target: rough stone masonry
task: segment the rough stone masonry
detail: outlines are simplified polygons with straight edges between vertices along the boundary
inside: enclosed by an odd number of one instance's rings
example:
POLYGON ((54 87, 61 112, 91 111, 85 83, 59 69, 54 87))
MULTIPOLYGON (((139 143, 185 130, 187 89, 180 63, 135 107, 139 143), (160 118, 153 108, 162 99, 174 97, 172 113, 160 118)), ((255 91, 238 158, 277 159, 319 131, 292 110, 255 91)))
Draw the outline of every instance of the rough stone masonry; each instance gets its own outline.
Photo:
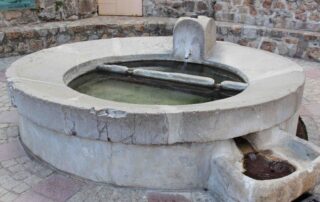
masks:
POLYGON ((167 17, 160 20, 134 18, 121 21, 112 17, 91 18, 98 15, 96 0, 38 0, 36 9, 29 9, 6 11, 0 11, 0 57, 30 53, 49 47, 71 42, 90 40, 104 38, 149 35, 171 35, 172 19, 168 19, 182 16, 205 15, 213 17, 217 20, 218 28, 218 40, 228 41, 242 45, 265 50, 282 55, 299 58, 320 61, 320 0, 293 0, 289 1, 281 0, 264 0, 260 1, 254 0, 160 0, 143 0, 143 16, 150 16, 167 17), (46 24, 49 20, 58 22, 46 24), (145 20, 143 24, 139 23, 145 20), (86 20, 82 18, 90 18, 86 20), (140 21, 137 23, 132 21, 140 21))

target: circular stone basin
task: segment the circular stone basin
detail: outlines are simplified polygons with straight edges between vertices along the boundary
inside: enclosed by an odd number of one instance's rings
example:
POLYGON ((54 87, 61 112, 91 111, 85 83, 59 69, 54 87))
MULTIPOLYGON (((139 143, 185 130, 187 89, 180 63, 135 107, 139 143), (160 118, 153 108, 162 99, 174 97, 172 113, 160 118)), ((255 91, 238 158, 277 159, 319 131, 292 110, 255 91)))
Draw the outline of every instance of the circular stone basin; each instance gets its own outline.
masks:
MULTIPOLYGON (((291 201, 306 191, 313 189, 318 180, 320 163, 320 152, 318 148, 294 137, 304 85, 304 74, 300 66, 282 57, 269 53, 215 40, 215 25, 212 19, 200 16, 196 19, 184 18, 179 19, 174 29, 174 37, 148 37, 101 40, 69 44, 41 51, 27 56, 15 62, 6 73, 12 103, 19 109, 19 130, 22 143, 33 154, 61 170, 96 181, 127 187, 169 190, 195 190, 206 189, 223 201, 258 201, 264 199, 268 201, 291 201), (272 156, 291 163, 295 170, 281 164, 274 165, 265 159, 265 167, 250 167, 252 171, 267 172, 280 171, 280 179, 259 181, 246 176, 241 163, 244 154, 235 142, 235 137, 242 137, 252 144, 257 151, 273 150, 272 156), (245 91, 234 96, 212 89, 235 89, 231 87, 237 87, 245 91), (98 69, 123 75, 96 72, 98 69), (183 59, 188 59, 191 64, 184 66, 183 59)), ((259 159, 250 155, 252 160, 259 159)), ((257 164, 251 161, 249 166, 257 164)))
MULTIPOLYGON (((237 94, 241 91, 224 90, 219 88, 180 83, 175 81, 166 81, 159 79, 146 78, 144 77, 127 74, 120 74, 99 70, 93 70, 78 77, 69 83, 68 86, 74 89, 81 93, 93 96, 99 98, 119 102, 138 104, 157 105, 181 105, 201 103, 227 98, 237 94)), ((112 63, 112 65, 119 65, 129 67, 131 71, 136 69, 153 70, 161 72, 180 73, 188 75, 195 75, 214 79, 215 83, 220 83, 224 81, 234 81, 243 82, 243 79, 234 73, 223 69, 208 65, 204 65, 193 63, 174 61, 150 60, 151 61, 146 60, 142 61, 135 61, 116 63, 112 63)))
MULTIPOLYGON (((140 38, 127 38, 91 41, 65 45, 45 50, 26 56, 12 64, 6 74, 12 102, 17 107, 20 117, 20 134, 22 143, 35 155, 61 170, 96 181, 109 183, 121 186, 143 187, 159 189, 198 189, 207 188, 213 164, 213 157, 223 153, 229 156, 240 155, 232 139, 238 137, 280 126, 284 128, 293 124, 301 103, 304 81, 304 75, 300 66, 280 56, 224 42, 216 42, 210 55, 205 59, 190 61, 208 70, 219 69, 225 70, 219 76, 234 75, 226 79, 233 81, 244 81, 249 85, 242 93, 223 99, 189 105, 175 105, 133 104, 124 99, 122 102, 99 98, 82 93, 69 87, 74 82, 83 75, 86 77, 93 73, 99 64, 115 64, 132 65, 137 61, 176 61, 172 54, 173 44, 173 37, 142 37, 140 38)), ((210 73, 211 77, 219 83, 219 78, 210 73)), ((163 65, 172 69, 177 65, 163 65)), ((180 61, 178 66, 184 64, 180 61)), ((212 170, 212 176, 216 177, 212 170)))
POLYGON ((94 140, 109 141, 115 143, 128 143, 136 145, 170 145, 178 143, 203 143, 229 139, 268 129, 288 121, 296 114, 301 103, 301 96, 303 91, 304 75, 301 67, 285 58, 266 52, 252 49, 224 42, 217 42, 212 53, 212 57, 202 60, 189 62, 224 70, 235 76, 232 80, 244 80, 248 85, 245 91, 229 98, 189 105, 154 105, 126 103, 98 98, 81 93, 69 87, 68 84, 81 76, 94 71, 98 65, 106 63, 113 64, 134 64, 134 61, 176 61, 172 55, 172 37, 140 37, 83 42, 65 45, 45 50, 26 56, 12 64, 7 74, 13 104, 17 106, 22 120, 30 121, 50 131, 55 131, 66 135, 74 134, 78 137, 94 140), (108 123, 108 130, 104 129, 104 123, 108 123), (24 106, 38 106, 32 108, 24 106))

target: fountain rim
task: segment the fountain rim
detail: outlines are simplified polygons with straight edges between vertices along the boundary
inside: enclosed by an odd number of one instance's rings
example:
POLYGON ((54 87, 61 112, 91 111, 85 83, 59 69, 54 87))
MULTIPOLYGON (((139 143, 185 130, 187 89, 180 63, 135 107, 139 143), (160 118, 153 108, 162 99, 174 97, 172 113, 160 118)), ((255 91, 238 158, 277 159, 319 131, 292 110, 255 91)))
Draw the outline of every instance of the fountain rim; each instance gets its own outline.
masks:
MULTIPOLYGON (((234 108, 239 109, 245 107, 255 106, 282 99, 289 95, 297 89, 302 87, 304 83, 304 74, 302 68, 298 65, 280 56, 263 51, 248 48, 225 42, 217 42, 213 56, 201 62, 210 63, 214 65, 221 64, 244 79, 249 85, 245 91, 235 96, 226 99, 204 103, 189 105, 168 106, 162 105, 149 105, 121 103, 101 99, 82 94, 69 88, 66 84, 66 80, 65 75, 77 66, 79 67, 85 63, 90 64, 103 58, 107 59, 127 56, 135 60, 148 56, 153 59, 165 59, 171 56, 172 44, 172 37, 133 37, 131 38, 118 38, 76 43, 43 50, 24 57, 13 63, 6 73, 7 81, 15 86, 14 88, 34 97, 62 105, 71 106, 78 108, 87 109, 94 108, 98 110, 106 107, 118 110, 124 110, 130 113, 168 113, 200 111, 229 110, 234 108), (241 57, 251 55, 248 59, 240 57, 247 63, 253 64, 257 66, 262 64, 257 63, 250 58, 257 56, 270 58, 269 65, 273 65, 278 66, 271 59, 285 63, 289 68, 274 71, 271 76, 269 70, 265 68, 259 71, 239 65, 231 65, 240 60, 234 59, 231 63, 226 62, 229 57, 220 57, 221 51, 226 53, 228 49, 237 50, 241 57), (266 96, 270 90, 267 86, 270 85, 275 77, 282 77, 284 82, 289 75, 297 82, 277 84, 280 92, 275 93, 269 96, 266 96), (102 54, 99 48, 95 51, 89 47, 91 42, 93 46, 99 43, 107 46, 117 46, 123 50, 118 50, 118 53, 106 54, 102 54), (49 87, 54 91, 64 91, 64 94, 71 96, 58 96, 53 93, 51 97, 46 88, 42 90, 33 86, 36 85, 41 85, 49 87), (146 51, 135 52, 132 50, 125 50, 125 48, 121 43, 126 41, 135 45, 139 48, 146 51), (256 101, 246 99, 245 97, 258 91, 267 93, 262 96, 256 96, 256 101), (69 58, 66 64, 61 64, 61 61, 55 60, 65 53, 69 58), (50 66, 60 65, 58 69, 48 72, 48 68, 43 68, 47 63, 50 66), (138 42, 144 41, 148 42, 148 46, 139 47, 138 42), (245 52, 254 52, 254 56, 245 52), (266 86, 261 85, 262 79, 266 86), (149 49, 153 46, 159 49, 153 50, 156 48, 149 49), (84 49, 89 49, 91 53, 89 53, 84 49), (50 74, 50 78, 48 81, 48 74, 50 74), (79 58, 80 57, 86 57, 87 59, 79 58), (54 63, 50 64, 46 60, 54 63), (255 79, 254 75, 258 75, 255 79)), ((280 66, 285 67, 282 63, 280 66)))

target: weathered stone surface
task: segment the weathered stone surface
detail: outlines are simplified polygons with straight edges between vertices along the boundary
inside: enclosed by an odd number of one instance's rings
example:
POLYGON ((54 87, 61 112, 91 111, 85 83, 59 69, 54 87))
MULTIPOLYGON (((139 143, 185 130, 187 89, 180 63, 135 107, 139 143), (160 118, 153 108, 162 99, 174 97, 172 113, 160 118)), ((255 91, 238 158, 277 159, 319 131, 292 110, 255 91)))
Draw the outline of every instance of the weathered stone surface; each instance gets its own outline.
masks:
POLYGON ((261 45, 261 49, 264 50, 271 52, 272 52, 274 51, 276 47, 276 43, 271 41, 263 41, 261 45))
POLYGON ((313 48, 309 48, 307 51, 307 53, 308 57, 309 57, 318 61, 320 61, 320 47, 315 47, 313 48))

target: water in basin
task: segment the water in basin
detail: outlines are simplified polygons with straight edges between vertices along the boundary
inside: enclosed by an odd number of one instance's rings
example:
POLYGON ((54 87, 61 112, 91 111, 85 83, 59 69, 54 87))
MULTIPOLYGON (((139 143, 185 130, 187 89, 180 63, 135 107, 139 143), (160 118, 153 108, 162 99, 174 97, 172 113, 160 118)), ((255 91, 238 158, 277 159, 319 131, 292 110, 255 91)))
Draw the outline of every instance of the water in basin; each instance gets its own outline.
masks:
MULTIPOLYGON (((68 86, 81 93, 107 100, 136 104, 159 105, 183 105, 210 102, 211 101, 226 98, 236 94, 239 92, 221 91, 212 88, 183 84, 175 82, 164 81, 156 79, 152 79, 137 77, 129 75, 123 75, 95 70, 79 77, 72 81, 68 86)), ((158 61, 158 62, 143 61, 141 62, 135 62, 117 63, 132 68, 141 68, 169 72, 187 73, 188 74, 209 76, 219 82, 226 80, 242 80, 238 77, 230 72, 221 72, 215 71, 202 65, 188 65, 186 69, 181 69, 179 65, 183 65, 183 63, 158 61)))
POLYGON ((95 79, 93 81, 87 82, 82 85, 78 86, 77 91, 93 96, 100 98, 114 101, 131 103, 138 104, 144 103, 142 104, 169 105, 192 104, 196 103, 207 102, 211 100, 210 98, 174 90, 152 86, 148 86, 143 84, 132 83, 124 81, 119 80, 107 79, 103 79, 99 80, 95 79))

